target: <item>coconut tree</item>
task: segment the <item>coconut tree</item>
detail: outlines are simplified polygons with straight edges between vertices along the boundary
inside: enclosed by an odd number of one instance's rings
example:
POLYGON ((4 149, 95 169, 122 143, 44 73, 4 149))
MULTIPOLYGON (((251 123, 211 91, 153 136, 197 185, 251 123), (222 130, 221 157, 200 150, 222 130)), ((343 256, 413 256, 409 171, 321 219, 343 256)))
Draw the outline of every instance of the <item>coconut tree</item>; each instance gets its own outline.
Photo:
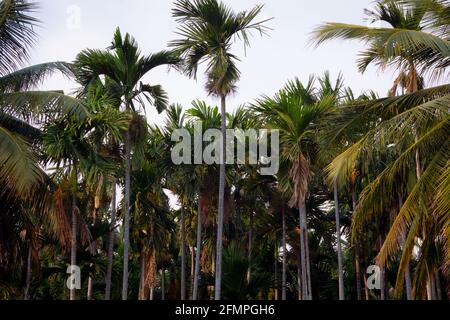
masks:
MULTIPOLYGON (((400 73, 388 95, 395 95, 399 84, 406 88, 406 92, 413 93, 423 88, 423 80, 419 73, 430 72, 434 74, 442 72, 446 65, 445 61, 449 54, 449 42, 440 37, 442 29, 449 23, 442 13, 448 5, 443 2, 424 1, 426 2, 409 1, 404 2, 396 1, 378 2, 376 9, 368 12, 371 19, 389 23, 391 28, 370 28, 366 27, 333 23, 329 23, 317 28, 313 35, 318 43, 336 38, 353 39, 362 40, 369 44, 369 49, 362 52, 359 62, 360 71, 364 71, 369 64, 374 63, 381 67, 393 65, 399 69, 400 73)), ((416 149, 414 167, 415 167, 417 179, 421 178, 423 167, 422 160, 419 155, 420 151, 416 149)), ((416 142, 420 140, 420 129, 414 124, 412 128, 416 142)), ((407 296, 411 297, 411 289, 410 276, 406 274, 406 280, 407 296)), ((408 266, 406 272, 410 271, 408 266)))
MULTIPOLYGON (((151 85, 142 83, 141 79, 153 69, 160 66, 178 66, 179 60, 172 52, 164 51, 146 56, 141 55, 137 43, 133 37, 126 33, 124 38, 117 27, 111 47, 106 51, 86 49, 79 54, 75 62, 77 69, 77 77, 85 89, 100 77, 104 76, 114 82, 120 93, 122 100, 122 106, 126 111, 138 112, 140 107, 145 108, 145 100, 156 107, 159 113, 166 109, 168 102, 167 95, 160 85, 151 85)), ((122 299, 126 301, 128 293, 128 269, 130 212, 131 162, 132 136, 130 132, 138 128, 139 117, 135 116, 135 127, 128 130, 125 137, 125 181, 124 232, 124 249, 122 299)))
MULTIPOLYGON (((242 39, 246 48, 249 44, 249 31, 254 30, 263 33, 268 29, 263 24, 268 20, 256 21, 262 10, 263 6, 257 6, 247 12, 236 13, 226 5, 216 0, 180 0, 174 3, 173 16, 181 24, 177 32, 182 38, 169 43, 185 59, 185 70, 188 75, 195 78, 199 64, 205 61, 207 65, 206 74, 207 79, 206 88, 208 94, 219 97, 221 101, 221 109, 222 123, 221 127, 223 139, 221 147, 225 151, 226 105, 226 96, 236 89, 236 84, 240 77, 240 73, 236 63, 239 59, 231 51, 232 46, 237 38, 242 39)), ((224 200, 225 184, 225 162, 223 151, 221 155, 219 179, 219 195, 217 225, 217 231, 215 299, 220 301, 221 293, 222 238, 223 232, 224 200)))

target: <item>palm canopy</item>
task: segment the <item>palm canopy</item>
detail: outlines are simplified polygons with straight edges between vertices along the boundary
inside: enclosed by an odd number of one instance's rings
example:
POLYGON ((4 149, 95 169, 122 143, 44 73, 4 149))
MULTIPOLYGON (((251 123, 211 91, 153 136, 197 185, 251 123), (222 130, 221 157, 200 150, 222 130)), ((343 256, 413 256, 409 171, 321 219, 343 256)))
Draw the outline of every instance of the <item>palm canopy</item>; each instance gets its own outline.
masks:
POLYGON ((235 64, 240 59, 229 51, 236 38, 242 39, 245 47, 249 46, 249 33, 254 30, 263 34, 269 29, 263 24, 269 20, 255 21, 264 6, 258 5, 251 10, 237 13, 224 4, 216 0, 178 0, 172 12, 177 21, 181 23, 177 33, 183 38, 169 43, 183 58, 185 71, 191 77, 196 77, 198 66, 203 62, 207 62, 207 79, 206 88, 209 93, 218 96, 225 96, 235 89, 235 85, 240 77, 240 72, 235 64))
POLYGON ((117 28, 112 44, 107 50, 96 50, 88 49, 83 51, 78 55, 74 64, 76 68, 77 78, 83 88, 87 88, 101 77, 104 76, 113 81, 119 90, 125 104, 130 108, 134 110, 136 101, 143 107, 144 101, 141 96, 141 94, 160 112, 164 110, 168 105, 168 98, 166 92, 158 85, 154 85, 144 84, 140 81, 148 72, 157 67, 166 65, 167 66, 177 67, 180 61, 173 52, 165 51, 161 51, 157 53, 146 56, 141 55, 137 43, 133 37, 127 33, 123 38, 119 28, 117 28))
POLYGON ((427 23, 428 14, 436 6, 430 1, 425 1, 420 4, 413 1, 406 3, 402 1, 391 0, 387 1, 378 1, 375 10, 365 10, 369 20, 373 22, 382 21, 390 26, 378 28, 340 23, 326 23, 316 28, 312 34, 312 41, 317 45, 333 39, 359 40, 369 45, 367 49, 361 52, 358 61, 359 71, 364 72, 369 64, 373 63, 380 67, 393 66, 405 70, 412 61, 425 71, 430 69, 433 65, 429 59, 430 54, 434 56, 447 57, 450 53, 450 43, 444 38, 440 37, 436 31, 436 26, 432 29, 428 27, 431 23, 427 23))
POLYGON ((0 57, 0 74, 7 74, 16 70, 25 62, 29 59, 29 51, 36 42, 37 35, 33 27, 40 22, 30 15, 36 11, 38 5, 34 2, 29 2, 25 0, 2 0, 0 3, 0 48, 2 48, 2 54, 0 57))
POLYGON ((281 161, 289 163, 290 170, 289 175, 291 182, 295 184, 291 200, 289 205, 296 206, 300 201, 304 201, 307 191, 309 181, 311 177, 311 163, 317 156, 317 135, 321 120, 330 110, 334 105, 336 96, 333 92, 341 89, 340 78, 337 84, 333 91, 331 87, 325 84, 326 78, 320 80, 323 85, 321 89, 317 91, 314 86, 315 82, 315 78, 311 76, 308 82, 305 86, 297 79, 290 82, 272 98, 266 97, 257 100, 253 107, 254 111, 262 116, 266 125, 270 128, 280 130, 280 155, 281 161))

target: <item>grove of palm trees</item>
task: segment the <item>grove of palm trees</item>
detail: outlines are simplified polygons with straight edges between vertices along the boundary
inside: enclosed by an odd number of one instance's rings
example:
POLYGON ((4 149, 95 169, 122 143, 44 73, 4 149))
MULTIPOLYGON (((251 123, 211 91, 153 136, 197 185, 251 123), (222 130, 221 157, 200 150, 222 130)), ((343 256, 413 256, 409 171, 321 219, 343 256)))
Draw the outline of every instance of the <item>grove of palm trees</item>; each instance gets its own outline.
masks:
MULTIPOLYGON (((46 20, 38 18, 40 0, 0 0, 0 300, 450 300, 450 19, 450 0, 376 0, 372 8, 360 13, 366 24, 318 21, 304 47, 316 51, 332 42, 342 48, 358 43, 362 48, 357 57, 335 58, 338 65, 345 58, 364 79, 368 68, 375 68, 379 74, 392 75, 388 92, 378 92, 367 79, 362 92, 352 89, 343 74, 318 69, 313 75, 299 74, 237 106, 233 98, 240 90, 240 79, 253 69, 241 68, 244 61, 259 55, 253 44, 270 43, 276 18, 265 11, 264 3, 255 6, 243 0, 244 11, 236 9, 226 0, 172 0, 170 13, 164 12, 175 26, 172 36, 159 51, 147 52, 138 39, 121 27, 110 30, 110 46, 80 47, 74 60, 31 64, 33 54, 39 51, 46 20), (167 91, 155 75, 157 70, 202 85, 204 100, 193 95, 189 105, 178 104, 174 90, 167 91), (239 141, 245 156, 240 159, 234 145, 228 162, 230 132, 254 132, 239 141), (75 84, 73 90, 45 90, 45 84, 55 76, 75 84), (251 142, 259 144, 259 152, 269 135, 266 156, 252 153, 251 142), (190 149, 179 152, 180 132, 188 136, 190 149), (213 163, 200 159, 214 146, 213 163), (270 161, 277 169, 274 175, 265 171, 270 161), (174 162, 174 153, 184 160, 174 162), (157 112, 164 121, 154 120, 157 112)), ((266 62, 277 65, 283 57, 266 62)), ((288 61, 300 65, 308 61, 288 61)))

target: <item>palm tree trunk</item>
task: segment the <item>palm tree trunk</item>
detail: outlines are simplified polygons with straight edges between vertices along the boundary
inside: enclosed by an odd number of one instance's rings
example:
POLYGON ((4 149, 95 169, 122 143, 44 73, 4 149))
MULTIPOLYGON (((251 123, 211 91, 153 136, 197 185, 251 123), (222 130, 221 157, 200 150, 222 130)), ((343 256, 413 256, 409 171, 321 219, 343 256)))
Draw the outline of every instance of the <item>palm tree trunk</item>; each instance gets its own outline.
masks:
POLYGON ((276 301, 279 300, 279 293, 278 274, 278 268, 279 250, 279 246, 278 241, 275 241, 274 263, 274 298, 276 301))
POLYGON ((30 297, 29 296, 30 287, 31 283, 32 269, 31 262, 32 264, 32 244, 30 240, 27 256, 26 275, 26 284, 24 292, 24 300, 29 300, 30 297))
MULTIPOLYGON (((358 240, 356 240, 354 248, 355 252, 355 269, 356 281, 357 301, 362 300, 362 296, 361 275, 360 254, 360 246, 358 240)), ((356 194, 356 189, 355 184, 352 189, 352 204, 353 214, 356 210, 357 197, 356 194)))
POLYGON ((181 285, 181 300, 185 300, 186 298, 186 273, 185 275, 186 269, 186 236, 185 215, 184 206, 182 203, 181 210, 181 238, 182 236, 181 243, 181 281, 180 279, 181 285))
POLYGON ((301 263, 301 256, 300 251, 297 255, 297 286, 298 300, 303 300, 302 289, 303 288, 302 284, 302 280, 301 263))
POLYGON ((334 194, 335 210, 336 232, 337 242, 338 264, 339 289, 339 300, 345 300, 344 284, 343 273, 343 261, 342 257, 341 238, 340 218, 338 198, 338 192, 337 183, 335 180, 334 185, 334 194))
POLYGON ((141 251, 140 260, 139 287, 138 300, 145 300, 145 279, 146 267, 145 269, 146 256, 144 248, 142 248, 141 251))
POLYGON ((307 284, 308 300, 312 300, 312 290, 311 286, 312 280, 311 276, 310 263, 309 241, 306 214, 305 215, 305 220, 304 224, 305 228, 305 242, 306 248, 305 246, 306 260, 306 268, 307 280, 307 284))
MULTIPOLYGON (((73 164, 74 188, 72 198, 72 226, 71 231, 72 235, 71 240, 71 265, 72 267, 76 266, 77 262, 77 251, 76 253, 77 247, 77 227, 76 198, 77 184, 78 176, 77 167, 75 163, 73 164)), ((70 289, 70 300, 76 300, 76 288, 72 285, 70 289)))
POLYGON ((253 210, 250 214, 249 221, 248 241, 248 262, 247 279, 247 283, 251 282, 250 281, 251 275, 251 262, 252 250, 253 234, 254 214, 253 210))
POLYGON ((149 300, 153 301, 154 299, 154 287, 153 283, 150 287, 149 300))
POLYGON ((106 277, 105 300, 110 300, 111 294, 111 288, 112 272, 113 264, 114 242, 115 230, 116 208, 116 180, 117 179, 113 178, 112 183, 112 189, 111 212, 111 217, 109 233, 108 244, 108 259, 107 272, 106 277))
POLYGON ((225 171, 226 137, 226 99, 225 95, 221 95, 221 121, 222 145, 220 157, 219 191, 218 215, 217 220, 217 234, 216 259, 215 282, 215 300, 221 300, 221 291, 222 269, 222 243, 223 231, 224 209, 225 185, 225 171))
MULTIPOLYGON (((380 267, 380 300, 386 300, 386 282, 385 271, 385 267, 384 265, 380 267)), ((384 242, 381 235, 380 234, 378 238, 379 246, 379 250, 381 250, 383 243, 384 242)))
POLYGON ((369 291, 367 284, 367 277, 366 273, 363 273, 364 285, 365 298, 367 301, 370 300, 369 291))
POLYGON ((304 201, 300 201, 299 206, 299 212, 300 234, 300 248, 301 270, 302 297, 305 300, 309 300, 309 297, 307 281, 307 270, 306 245, 307 247, 306 240, 306 233, 307 231, 305 226, 306 220, 306 210, 304 201))
POLYGON ((193 291, 192 296, 192 300, 197 300, 198 296, 198 288, 200 272, 200 266, 201 244, 202 222, 201 212, 202 214, 201 195, 199 194, 198 204, 197 223, 197 236, 195 264, 194 277, 193 291))
MULTIPOLYGON (((410 267, 409 262, 405 270, 405 287, 407 296, 407 300, 413 300, 412 289, 412 282, 411 278, 410 267)), ((401 196, 399 193, 399 212, 403 206, 403 201, 401 196)), ((406 239, 405 234, 402 234, 402 247, 404 248, 406 241, 406 239)))
POLYGON ((189 296, 190 300, 192 300, 193 286, 194 281, 195 263, 195 249, 193 245, 191 246, 189 246, 190 252, 190 259, 191 257, 190 266, 190 279, 189 296))
POLYGON ((165 268, 163 268, 161 274, 162 272, 161 277, 161 300, 165 301, 165 276, 166 278, 165 273, 165 268))
POLYGON ((123 270, 122 293, 122 300, 127 300, 128 288, 128 275, 129 253, 129 234, 130 212, 130 203, 131 181, 131 139, 129 131, 126 134, 126 140, 125 147, 126 151, 125 176, 125 204, 124 227, 124 240, 123 247, 124 245, 123 260, 123 270))
MULTIPOLYGON (((88 277, 87 294, 87 300, 92 300, 93 296, 93 278, 91 273, 90 272, 88 277)), ((92 221, 93 227, 96 223, 97 212, 98 208, 94 208, 93 215, 93 219, 92 221)), ((97 251, 96 245, 95 243, 93 244, 95 251, 97 251)), ((93 263, 90 263, 90 267, 93 267, 93 263)), ((94 253, 95 255, 95 252, 94 253)))
POLYGON ((435 274, 435 280, 436 286, 435 284, 437 296, 438 301, 439 300, 443 300, 442 288, 441 284, 440 273, 439 269, 438 269, 435 274))
POLYGON ((286 230, 285 211, 285 207, 286 206, 282 205, 282 301, 286 300, 286 252, 287 254, 286 245, 286 230))

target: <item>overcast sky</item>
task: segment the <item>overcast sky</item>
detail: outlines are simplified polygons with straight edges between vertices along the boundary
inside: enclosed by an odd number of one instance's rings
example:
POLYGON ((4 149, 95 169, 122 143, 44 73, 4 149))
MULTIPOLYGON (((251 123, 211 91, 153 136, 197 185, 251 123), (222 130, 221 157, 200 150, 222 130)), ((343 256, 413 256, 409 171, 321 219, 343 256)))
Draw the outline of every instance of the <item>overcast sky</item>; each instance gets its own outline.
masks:
MULTIPOLYGON (((252 45, 245 54, 241 43, 236 44, 235 51, 243 59, 239 64, 242 76, 238 86, 238 92, 231 97, 228 104, 230 110, 241 104, 252 101, 262 94, 271 95, 283 86, 287 80, 298 77, 306 82, 310 74, 321 74, 328 69, 334 78, 341 71, 347 84, 357 93, 372 88, 381 95, 386 94, 393 77, 392 71, 381 74, 372 67, 363 75, 359 74, 355 63, 358 52, 362 45, 356 42, 335 41, 315 48, 308 44, 311 31, 322 22, 342 22, 360 24, 368 24, 364 19, 364 8, 370 8, 374 3, 369 0, 317 0, 313 1, 293 0, 223 0, 237 11, 248 9, 258 3, 265 4, 262 18, 275 18, 268 23, 272 30, 270 36, 261 38, 257 33, 251 40, 252 45)), ((151 53, 167 48, 168 41, 175 39, 176 24, 171 16, 172 0, 41 0, 41 7, 38 15, 43 22, 42 28, 38 29, 40 40, 33 53, 31 64, 49 61, 72 61, 81 50, 87 48, 105 49, 110 43, 115 29, 118 25, 123 33, 128 32, 134 36, 145 54, 151 53)), ((153 84, 161 84, 168 91, 171 103, 180 103, 187 109, 193 99, 205 99, 215 106, 219 102, 213 98, 209 98, 205 95, 203 78, 199 76, 197 82, 173 71, 168 73, 164 67, 150 73, 143 81, 153 84)), ((45 89, 62 89, 69 91, 75 88, 74 84, 55 76, 45 84, 45 89)), ((148 115, 150 122, 160 123, 164 116, 157 116, 153 110, 149 110, 148 115)))

